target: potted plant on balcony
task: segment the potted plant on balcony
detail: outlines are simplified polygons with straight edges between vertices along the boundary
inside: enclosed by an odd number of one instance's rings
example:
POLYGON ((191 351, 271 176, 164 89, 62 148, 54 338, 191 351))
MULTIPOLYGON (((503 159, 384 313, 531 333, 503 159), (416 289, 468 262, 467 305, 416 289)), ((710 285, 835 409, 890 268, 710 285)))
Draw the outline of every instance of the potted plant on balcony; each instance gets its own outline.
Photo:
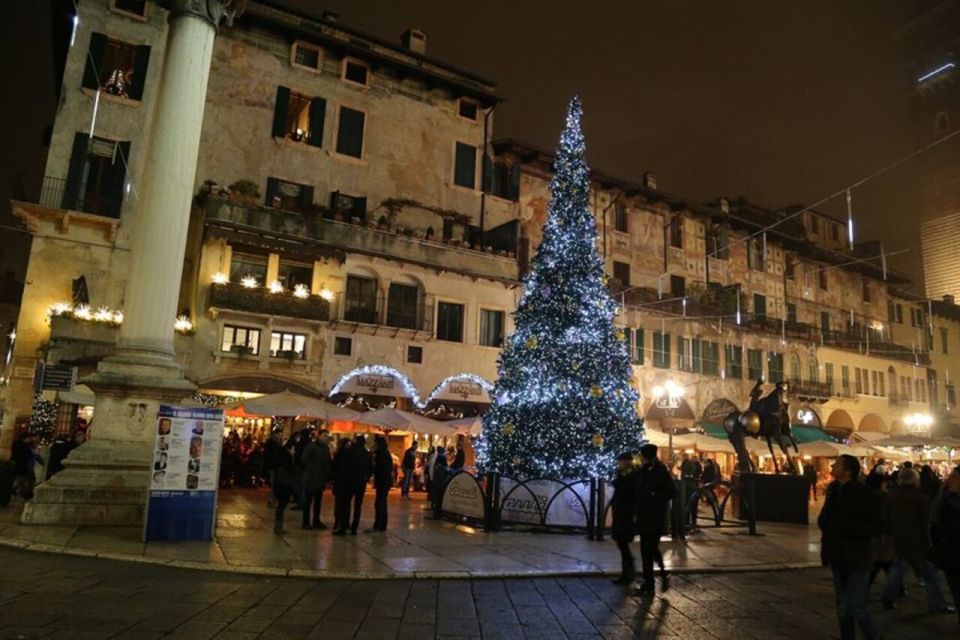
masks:
POLYGON ((424 231, 420 229, 416 229, 413 233, 414 237, 421 239, 424 237, 424 231))
POLYGON ((230 348, 230 352, 237 354, 241 358, 248 357, 246 356, 252 355, 253 350, 251 346, 240 344, 233 344, 230 348))
POLYGON ((390 230, 390 222, 386 215, 381 215, 377 222, 377 227, 382 230, 390 230))
POLYGON ((277 357, 286 359, 291 362, 297 359, 299 359, 300 355, 297 351, 293 350, 281 350, 277 352, 277 357))
POLYGON ((231 200, 242 204, 255 205, 258 201, 260 197, 259 186, 251 180, 244 179, 236 181, 230 185, 229 190, 231 200))
POLYGON ((431 226, 429 226, 426 231, 426 239, 429 241, 435 241, 436 237, 436 233, 435 229, 431 226))

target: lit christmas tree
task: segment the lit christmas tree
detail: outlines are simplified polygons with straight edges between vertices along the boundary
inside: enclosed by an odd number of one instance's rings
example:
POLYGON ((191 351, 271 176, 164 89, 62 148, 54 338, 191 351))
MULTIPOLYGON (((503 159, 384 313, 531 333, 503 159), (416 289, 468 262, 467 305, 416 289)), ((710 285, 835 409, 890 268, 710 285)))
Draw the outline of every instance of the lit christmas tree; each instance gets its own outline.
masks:
POLYGON ((551 182, 552 197, 541 243, 524 282, 524 291, 515 314, 515 332, 507 341, 499 362, 499 378, 492 393, 492 406, 484 418, 484 430, 476 451, 481 471, 494 471, 522 478, 578 479, 610 476, 618 453, 639 449, 643 434, 635 408, 639 396, 629 384, 632 373, 623 332, 612 323, 618 307, 606 291, 603 264, 596 251, 596 225, 589 209, 589 172, 584 156, 585 145, 580 123, 582 110, 578 97, 571 102, 555 160, 555 174, 551 182))

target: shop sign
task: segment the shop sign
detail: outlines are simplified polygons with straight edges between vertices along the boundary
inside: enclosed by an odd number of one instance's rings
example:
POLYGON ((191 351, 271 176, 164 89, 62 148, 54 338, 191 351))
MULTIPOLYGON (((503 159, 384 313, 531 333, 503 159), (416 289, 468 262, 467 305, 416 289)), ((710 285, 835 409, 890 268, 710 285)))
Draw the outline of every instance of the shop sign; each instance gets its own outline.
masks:
POLYGON ((60 365, 49 365, 40 360, 36 365, 36 369, 34 373, 34 389, 36 393, 44 390, 61 391, 70 391, 76 383, 77 377, 77 368, 75 367, 60 365))
POLYGON ((710 424, 722 424, 724 420, 730 413, 738 411, 736 405, 724 398, 719 398, 710 402, 704 410, 702 417, 702 422, 710 424))
POLYGON ((543 516, 547 526, 569 526, 584 527, 587 523, 587 514, 590 488, 588 483, 579 483, 569 487, 556 480, 533 480, 522 485, 513 479, 504 476, 501 480, 500 493, 502 502, 500 516, 503 522, 540 524, 543 516))
POLYGON ((482 489, 474 477, 468 473, 459 473, 448 482, 444 491, 441 508, 445 512, 482 520, 484 516, 484 497, 482 489))
POLYGON ((649 410, 645 416, 646 420, 661 420, 665 418, 671 419, 690 420, 695 420, 695 416, 692 409, 685 399, 681 397, 669 396, 664 396, 654 400, 649 410))
POLYGON ((145 540, 213 540, 224 420, 223 409, 184 407, 161 405, 156 422, 145 534, 145 540))
POLYGON ((489 403, 490 401, 488 393, 481 384, 468 379, 455 379, 447 382, 444 386, 439 389, 434 398, 441 400, 457 400, 481 403, 489 403))
POLYGON ((395 386, 396 380, 391 376, 386 376, 373 374, 357 375, 354 380, 357 388, 366 389, 372 394, 382 390, 393 390, 395 386))

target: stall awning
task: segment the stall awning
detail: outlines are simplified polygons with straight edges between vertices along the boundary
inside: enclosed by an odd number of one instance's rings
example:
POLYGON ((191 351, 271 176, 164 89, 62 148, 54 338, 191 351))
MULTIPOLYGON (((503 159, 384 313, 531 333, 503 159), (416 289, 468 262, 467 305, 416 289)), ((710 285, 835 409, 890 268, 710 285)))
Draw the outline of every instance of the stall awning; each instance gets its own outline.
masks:
POLYGON ((703 422, 701 426, 704 432, 713 437, 718 438, 727 439, 727 436, 726 432, 721 424, 704 423, 703 422))
MULTIPOLYGON (((828 434, 819 428, 802 425, 791 425, 793 434, 799 445, 800 444, 817 441, 834 442, 833 438, 828 434)), ((707 423, 703 423, 701 428, 709 435, 716 438, 727 439, 727 435, 722 425, 707 423)))

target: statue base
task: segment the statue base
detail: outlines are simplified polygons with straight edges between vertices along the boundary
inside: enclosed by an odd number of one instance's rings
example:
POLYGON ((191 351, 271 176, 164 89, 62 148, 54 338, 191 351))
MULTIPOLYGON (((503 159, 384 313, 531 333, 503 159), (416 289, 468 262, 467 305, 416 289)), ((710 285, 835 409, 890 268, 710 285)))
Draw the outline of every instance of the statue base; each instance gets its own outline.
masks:
MULTIPOLYGON (((809 484, 802 476, 747 473, 743 473, 734 476, 733 480, 739 487, 745 500, 753 501, 757 521, 801 524, 809 524, 809 508, 808 504, 809 484)), ((738 508, 738 517, 746 520, 747 514, 742 500, 738 508)))

